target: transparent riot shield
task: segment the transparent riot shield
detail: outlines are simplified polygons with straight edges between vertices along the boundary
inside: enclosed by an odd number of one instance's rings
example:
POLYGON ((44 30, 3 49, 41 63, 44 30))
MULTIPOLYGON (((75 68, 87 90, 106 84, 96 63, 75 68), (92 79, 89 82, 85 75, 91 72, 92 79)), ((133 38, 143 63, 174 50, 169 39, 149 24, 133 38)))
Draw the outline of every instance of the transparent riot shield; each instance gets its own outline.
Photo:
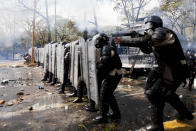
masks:
MULTIPOLYGON (((61 64, 60 61, 61 63, 61 44, 58 44, 56 49, 56 53, 57 59, 56 58, 57 62, 56 61, 57 65, 57 76, 58 80, 60 80, 60 73, 61 69, 60 71, 61 66, 60 68, 61 64)), ((59 81, 59 82, 60 82, 61 81, 59 81)))
POLYGON ((71 60, 70 75, 70 80, 72 84, 75 88, 77 88, 78 80, 78 61, 79 63, 78 58, 79 58, 78 56, 79 46, 77 45, 78 43, 78 41, 75 41, 71 43, 70 54, 71 52, 71 60))
POLYGON ((91 39, 93 40, 87 42, 88 46, 88 57, 87 55, 88 59, 88 74, 90 93, 90 98, 96 102, 98 104, 99 95, 98 94, 98 90, 97 77, 96 62, 96 52, 95 43, 95 39, 91 39))
POLYGON ((75 45, 75 51, 74 58, 75 56, 74 61, 75 59, 74 64, 74 74, 72 75, 74 75, 73 79, 74 77, 73 86, 77 89, 78 82, 78 78, 79 74, 78 76, 79 71, 78 73, 80 66, 79 68, 79 64, 80 60, 79 62, 79 56, 80 52, 79 49, 79 45, 75 45))
POLYGON ((44 60, 44 48, 39 48, 39 61, 43 66, 44 60))
POLYGON ((37 64, 38 60, 38 48, 34 47, 34 60, 37 64))
POLYGON ((55 58, 56 48, 56 44, 54 43, 50 46, 52 46, 52 69, 51 67, 52 71, 50 72, 52 72, 54 76, 55 74, 55 58))
POLYGON ((48 44, 48 46, 49 50, 48 48, 49 54, 48 52, 49 56, 49 69, 48 70, 51 74, 52 72, 52 45, 50 44, 48 44))
POLYGON ((89 41, 85 42, 83 38, 79 38, 79 44, 81 48, 81 54, 82 72, 83 80, 85 81, 87 88, 88 94, 88 98, 93 100, 98 104, 99 95, 98 94, 97 78, 96 67, 96 49, 94 45, 95 41, 93 38, 91 41, 89 41))
POLYGON ((46 73, 48 71, 49 67, 49 47, 47 43, 44 48, 44 72, 46 73))
POLYGON ((60 69, 59 76, 59 81, 62 83, 64 83, 64 51, 65 53, 64 49, 64 45, 61 44, 60 47, 59 51, 60 49, 60 67, 59 65, 60 69))
POLYGON ((44 50, 46 49, 42 48, 42 66, 44 63, 44 50))

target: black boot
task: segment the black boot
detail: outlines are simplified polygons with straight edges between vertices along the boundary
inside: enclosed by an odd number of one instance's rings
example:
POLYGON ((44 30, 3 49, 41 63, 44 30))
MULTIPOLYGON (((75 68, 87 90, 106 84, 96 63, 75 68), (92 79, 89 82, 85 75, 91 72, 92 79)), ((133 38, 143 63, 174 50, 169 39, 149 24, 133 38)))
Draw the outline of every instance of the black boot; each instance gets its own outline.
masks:
POLYGON ((75 92, 68 96, 71 97, 77 97, 77 90, 75 90, 73 91, 75 92))
POLYGON ((177 113, 175 116, 176 118, 177 119, 181 121, 192 120, 194 119, 194 116, 190 113, 186 115, 177 113))
POLYGON ((163 125, 161 128, 161 126, 152 124, 152 125, 147 126, 146 129, 148 131, 164 131, 163 125))
POLYGON ((47 81, 47 79, 49 76, 49 72, 48 71, 44 74, 44 78, 40 81, 47 81))
POLYGON ((121 119, 121 114, 120 113, 116 113, 112 112, 113 113, 108 113, 107 115, 110 119, 114 120, 119 119, 121 119))
POLYGON ((90 99, 89 106, 86 107, 85 110, 91 112, 96 112, 97 110, 95 108, 95 103, 92 99, 91 101, 90 99))
POLYGON ((114 120, 122 118, 121 117, 121 115, 119 107, 115 98, 113 94, 109 97, 112 97, 109 99, 111 99, 109 103, 110 103, 110 106, 112 110, 112 113, 108 113, 108 117, 114 120))
POLYGON ((107 123, 108 122, 107 117, 108 116, 101 116, 101 115, 97 117, 92 120, 94 124, 95 123, 107 123))
POLYGON ((47 78, 44 77, 41 81, 47 81, 47 78))
POLYGON ((83 102, 82 98, 79 98, 79 97, 72 102, 74 103, 82 103, 83 102))
POLYGON ((53 74, 51 73, 49 73, 49 79, 47 83, 53 82, 52 81, 53 74))
POLYGON ((164 103, 162 103, 161 100, 159 104, 152 104, 152 106, 151 110, 152 108, 151 117, 152 124, 147 126, 146 129, 148 131, 164 131, 163 122, 163 113, 164 103))
POLYGON ((176 114, 176 118, 183 121, 184 120, 193 120, 194 118, 194 117, 190 111, 189 113, 189 111, 185 105, 183 103, 178 96, 179 95, 174 94, 171 100, 169 101, 172 106, 178 111, 178 114, 176 114))
POLYGON ((64 84, 61 84, 60 89, 58 92, 58 94, 64 94, 65 86, 64 84))
POLYGON ((53 76, 52 83, 49 85, 55 85, 57 80, 54 76, 53 74, 53 76))
POLYGON ((84 102, 82 100, 83 94, 83 90, 84 86, 85 86, 83 81, 80 81, 78 85, 77 92, 77 97, 79 97, 72 102, 75 103, 79 103, 84 102))

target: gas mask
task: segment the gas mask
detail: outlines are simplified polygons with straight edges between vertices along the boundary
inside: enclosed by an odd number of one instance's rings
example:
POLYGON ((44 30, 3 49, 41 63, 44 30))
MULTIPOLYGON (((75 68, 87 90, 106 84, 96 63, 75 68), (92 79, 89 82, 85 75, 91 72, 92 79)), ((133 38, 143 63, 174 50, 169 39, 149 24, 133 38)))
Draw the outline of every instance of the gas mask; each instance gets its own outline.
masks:
POLYGON ((95 46, 97 48, 101 48, 105 45, 108 44, 109 39, 107 35, 103 33, 101 33, 101 35, 100 33, 98 37, 97 35, 95 46))
POLYGON ((151 22, 147 22, 145 25, 145 33, 149 35, 152 35, 153 31, 153 23, 151 22))

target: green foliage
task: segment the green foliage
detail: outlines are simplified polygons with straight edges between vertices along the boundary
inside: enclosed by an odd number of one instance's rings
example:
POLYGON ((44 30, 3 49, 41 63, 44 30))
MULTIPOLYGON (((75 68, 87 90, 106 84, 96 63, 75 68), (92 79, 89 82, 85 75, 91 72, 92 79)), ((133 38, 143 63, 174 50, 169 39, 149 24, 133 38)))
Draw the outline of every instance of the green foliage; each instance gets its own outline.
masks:
POLYGON ((161 6, 160 4, 161 9, 164 13, 164 15, 170 22, 169 21, 169 26, 174 30, 180 34, 186 36, 184 37, 189 38, 189 40, 193 40, 194 42, 195 38, 196 22, 195 13, 196 3, 195 5, 194 0, 161 0, 161 6), (191 29, 191 33, 190 31, 191 29))
POLYGON ((58 41, 64 41, 70 43, 68 42, 74 41, 78 39, 78 36, 82 36, 83 35, 82 32, 81 32, 76 28, 75 24, 76 23, 70 20, 69 21, 62 23, 57 24, 57 37, 58 41))
POLYGON ((182 4, 183 0, 161 0, 161 5, 160 6, 163 11, 176 11, 181 4, 182 4))
MULTIPOLYGON (((84 34, 81 32, 77 30, 79 29, 77 29, 74 21, 68 20, 69 21, 64 20, 62 23, 62 21, 58 23, 57 24, 57 41, 62 41, 69 42, 74 41, 78 39, 78 36, 82 36, 84 34)), ((47 42, 48 41, 48 37, 49 33, 48 32, 47 25, 44 20, 40 20, 36 22, 35 30, 34 34, 35 38, 35 46, 39 47, 43 47, 47 42)), ((21 37, 20 42, 25 46, 31 44, 32 34, 32 30, 31 26, 32 26, 31 22, 27 21, 29 22, 24 23, 26 24, 26 29, 24 33, 27 35, 21 37)), ((55 39, 55 28, 52 28, 51 32, 52 41, 56 40, 55 39)))

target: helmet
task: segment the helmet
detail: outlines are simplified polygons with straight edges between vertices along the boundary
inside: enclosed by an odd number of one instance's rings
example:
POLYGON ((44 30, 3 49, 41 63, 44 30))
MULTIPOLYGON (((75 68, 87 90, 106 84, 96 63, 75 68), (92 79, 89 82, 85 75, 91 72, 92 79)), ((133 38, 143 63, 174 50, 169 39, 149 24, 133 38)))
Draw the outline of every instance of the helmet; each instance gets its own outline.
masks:
POLYGON ((100 33, 96 39, 96 45, 95 43, 96 48, 99 48, 104 47, 102 46, 108 44, 109 38, 105 33, 101 33, 101 35, 100 33))
POLYGON ((163 26, 163 22, 161 18, 158 16, 152 16, 148 17, 145 21, 146 27, 146 29, 149 28, 147 29, 153 28, 162 27, 163 26))

